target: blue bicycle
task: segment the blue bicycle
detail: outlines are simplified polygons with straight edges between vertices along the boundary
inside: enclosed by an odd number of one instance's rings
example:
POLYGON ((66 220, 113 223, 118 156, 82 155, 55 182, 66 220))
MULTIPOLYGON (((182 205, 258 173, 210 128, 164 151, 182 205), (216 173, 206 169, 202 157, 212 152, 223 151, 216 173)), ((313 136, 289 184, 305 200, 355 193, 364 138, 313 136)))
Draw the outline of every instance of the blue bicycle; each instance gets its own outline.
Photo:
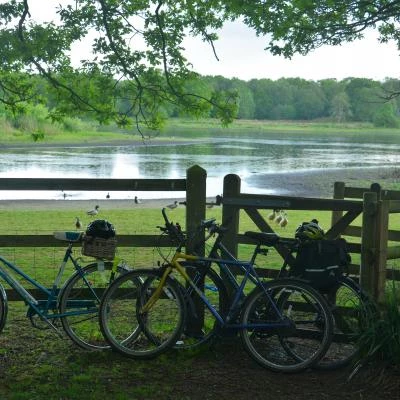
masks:
MULTIPOLYGON (((99 259, 85 266, 81 266, 79 260, 73 256, 73 245, 83 241, 83 232, 55 232, 54 238, 68 242, 64 256, 52 286, 48 288, 27 274, 14 264, 0 256, 0 276, 20 297, 28 307, 26 316, 30 319, 33 327, 40 328, 52 328, 61 336, 60 325, 73 342, 87 350, 98 350, 110 347, 104 339, 98 325, 98 311, 101 297, 105 289, 116 276, 127 271, 127 267, 118 265, 116 262, 99 259), (65 283, 61 288, 59 287, 66 265, 69 260, 76 271, 65 283), (15 278, 18 276, 35 288, 40 295, 35 297, 15 278)), ((0 284, 0 333, 5 326, 8 312, 8 302, 5 288, 0 284)))

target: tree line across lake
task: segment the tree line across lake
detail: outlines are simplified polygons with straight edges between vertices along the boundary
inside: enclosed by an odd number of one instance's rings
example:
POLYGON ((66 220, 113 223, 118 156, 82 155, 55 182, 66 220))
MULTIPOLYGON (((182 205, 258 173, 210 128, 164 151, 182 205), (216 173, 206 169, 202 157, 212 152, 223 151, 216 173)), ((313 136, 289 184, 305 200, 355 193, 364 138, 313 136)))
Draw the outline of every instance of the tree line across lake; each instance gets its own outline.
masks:
MULTIPOLYGON (((236 78, 230 79, 220 76, 200 76, 199 79, 187 80, 185 90, 189 93, 200 93, 205 97, 214 92, 231 93, 237 104, 237 118, 251 120, 308 120, 327 119, 340 123, 349 121, 368 122, 378 127, 386 127, 395 128, 400 127, 400 80, 387 78, 384 82, 363 78, 349 78, 339 81, 335 79, 326 79, 318 81, 312 81, 299 78, 282 78, 277 80, 263 79, 255 79, 244 81, 236 78)), ((36 96, 33 102, 21 104, 19 108, 10 109, 3 102, 0 106, 0 118, 3 124, 7 123, 12 129, 36 131, 38 121, 48 121, 49 116, 59 100, 45 80, 34 76, 36 91, 40 92, 40 103, 36 96)), ((87 124, 82 125, 80 121, 91 121, 90 113, 79 112, 80 119, 70 117, 62 118, 63 128, 74 131, 84 129, 87 124)), ((124 95, 124 84, 120 82, 120 97, 112 99, 114 107, 120 112, 130 115, 131 99, 124 95)), ((182 109, 169 101, 161 106, 163 118, 178 117, 187 117, 182 109)), ((201 116, 217 117, 218 110, 211 107, 201 116)), ((88 87, 96 83, 90 82, 88 87)))

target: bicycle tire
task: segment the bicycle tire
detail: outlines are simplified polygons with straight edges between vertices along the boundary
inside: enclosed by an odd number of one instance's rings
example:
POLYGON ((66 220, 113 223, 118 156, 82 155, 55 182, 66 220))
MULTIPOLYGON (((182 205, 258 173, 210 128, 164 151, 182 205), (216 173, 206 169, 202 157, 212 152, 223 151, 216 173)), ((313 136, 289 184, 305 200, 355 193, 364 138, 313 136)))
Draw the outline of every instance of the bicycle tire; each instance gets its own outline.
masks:
POLYGON ((180 285, 171 276, 167 277, 163 289, 163 293, 146 313, 140 313, 141 307, 145 304, 159 284, 163 274, 161 269, 136 269, 116 279, 107 289, 101 301, 99 316, 100 328, 105 338, 114 350, 130 358, 146 359, 155 357, 173 347, 181 335, 185 323, 186 309, 185 302, 180 285))
POLYGON ((376 316, 378 311, 376 306, 369 297, 354 280, 347 276, 343 276, 338 278, 336 285, 329 290, 325 295, 331 307, 334 320, 334 332, 332 342, 330 347, 322 359, 314 366, 319 369, 331 370, 343 367, 351 363, 357 356, 359 350, 358 345, 358 341, 361 333, 367 329, 370 322, 376 316))
POLYGON ((8 310, 8 305, 7 296, 3 286, 0 283, 0 333, 1 333, 5 326, 7 318, 8 310))
POLYGON ((277 279, 263 284, 264 288, 258 286, 249 294, 243 306, 241 317, 241 325, 245 327, 240 333, 244 347, 252 358, 262 366, 277 372, 297 372, 311 367, 321 359, 330 346, 333 330, 333 319, 328 303, 320 293, 307 284, 296 279, 287 278, 277 279), (272 304, 271 299, 288 323, 286 327, 281 327, 277 325, 279 317, 272 304), (269 329, 265 327, 268 323, 272 325, 269 329), (257 324, 263 324, 264 327, 257 327, 257 324))
MULTIPOLYGON (((102 350, 110 347, 108 343, 104 338, 101 332, 98 322, 98 312, 101 298, 110 281, 109 274, 113 266, 113 262, 107 262, 101 263, 101 268, 99 268, 99 263, 95 262, 87 265, 81 269, 86 280, 83 279, 81 272, 77 271, 69 278, 61 290, 59 298, 59 312, 62 314, 76 311, 77 315, 72 315, 60 317, 63 329, 69 338, 80 347, 87 350, 102 350), (91 288, 91 292, 86 283, 87 281, 91 288)), ((116 276, 120 275, 128 271, 122 267, 117 267, 116 276)))
MULTIPOLYGON (((181 336, 173 348, 179 350, 187 350, 197 348, 206 345, 215 337, 219 327, 218 322, 214 316, 195 290, 183 281, 181 285, 186 304, 187 313, 185 326, 181 336)), ((228 309, 228 293, 226 287, 221 278, 209 265, 203 265, 189 264, 184 266, 186 271, 191 277, 193 282, 202 292, 205 297, 215 310, 223 317, 228 309)))

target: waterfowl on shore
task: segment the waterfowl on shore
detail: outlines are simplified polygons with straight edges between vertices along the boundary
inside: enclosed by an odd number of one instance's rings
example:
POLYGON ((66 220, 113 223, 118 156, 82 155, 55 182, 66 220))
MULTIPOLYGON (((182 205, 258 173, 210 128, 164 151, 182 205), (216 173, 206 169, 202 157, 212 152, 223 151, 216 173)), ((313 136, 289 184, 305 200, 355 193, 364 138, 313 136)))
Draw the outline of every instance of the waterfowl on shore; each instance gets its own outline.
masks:
POLYGON ((172 204, 168 204, 166 207, 170 209, 174 209, 178 207, 178 201, 174 201, 172 204))
POLYGON ((76 224, 75 222, 76 229, 82 229, 82 224, 79 218, 80 217, 76 217, 76 224))
POLYGON ((288 223, 287 215, 284 211, 282 218, 282 219, 279 224, 281 228, 282 227, 286 227, 288 223))
POLYGON ((283 216, 282 211, 279 211, 279 213, 274 220, 275 223, 280 224, 283 218, 283 216))
POLYGON ((272 221, 276 218, 277 214, 280 211, 276 209, 273 209, 271 213, 268 215, 268 219, 272 221))
POLYGON ((141 199, 140 201, 136 195, 134 199, 135 204, 140 204, 141 203, 141 199))
POLYGON ((99 205, 96 205, 94 208, 94 209, 87 211, 87 215, 94 216, 98 214, 99 210, 99 205))

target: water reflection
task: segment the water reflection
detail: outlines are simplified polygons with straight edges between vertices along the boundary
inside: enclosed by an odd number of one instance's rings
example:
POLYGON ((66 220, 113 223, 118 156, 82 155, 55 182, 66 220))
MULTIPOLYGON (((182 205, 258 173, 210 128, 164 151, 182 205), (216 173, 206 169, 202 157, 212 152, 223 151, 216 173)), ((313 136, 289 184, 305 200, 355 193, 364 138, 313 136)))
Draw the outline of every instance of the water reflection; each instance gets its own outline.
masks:
MULTIPOLYGON (((311 137, 306 139, 297 137, 279 139, 256 135, 246 137, 240 136, 211 138, 195 144, 188 144, 120 146, 17 149, 3 149, 0 161, 0 177, 41 177, 55 178, 59 177, 78 178, 130 178, 135 179, 158 178, 184 178, 188 168, 195 164, 202 166, 207 171, 208 177, 207 187, 209 196, 214 196, 221 193, 223 177, 230 173, 238 174, 242 179, 242 187, 244 191, 262 193, 273 193, 274 189, 267 189, 257 186, 257 179, 249 179, 270 174, 312 170, 378 166, 383 167, 398 164, 400 160, 400 145, 395 142, 388 143, 373 137, 364 143, 352 139, 337 137, 321 138, 311 137)), ((183 196, 183 193, 138 192, 126 193, 114 192, 112 198, 132 198, 136 195, 142 198, 183 196)), ((2 192, 0 198, 59 198, 62 193, 51 193, 2 192)), ((103 198, 106 194, 93 192, 81 193, 68 193, 69 198, 103 198)))

